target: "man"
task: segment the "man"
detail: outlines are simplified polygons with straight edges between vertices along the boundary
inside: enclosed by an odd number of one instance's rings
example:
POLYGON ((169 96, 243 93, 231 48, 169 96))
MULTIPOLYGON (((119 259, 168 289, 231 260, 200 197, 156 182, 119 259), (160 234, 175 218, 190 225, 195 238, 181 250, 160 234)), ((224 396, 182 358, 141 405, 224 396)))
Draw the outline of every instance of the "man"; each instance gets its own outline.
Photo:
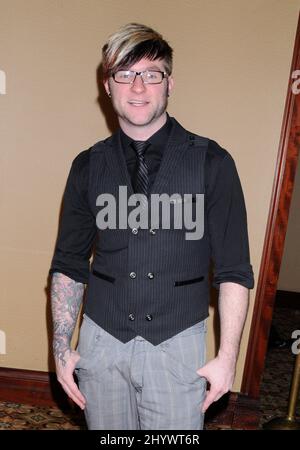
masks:
POLYGON ((172 49, 159 33, 144 25, 128 24, 111 36, 103 49, 104 86, 118 117, 120 128, 115 134, 78 155, 73 162, 64 196, 64 206, 56 248, 52 263, 52 305, 54 328, 53 346, 58 378, 68 396, 84 410, 89 429, 202 429, 205 410, 232 387, 241 335, 248 307, 248 289, 253 287, 253 274, 249 259, 246 212, 241 186, 232 156, 213 141, 189 132, 166 113, 168 96, 173 92, 172 49), (205 364, 205 337, 209 298, 209 266, 211 258, 214 263, 213 285, 219 289, 221 340, 217 357, 205 364), (153 221, 145 226, 128 226, 135 216, 132 207, 137 205, 140 218, 152 212, 152 201, 158 194, 169 200, 170 221, 166 220, 166 210, 156 210, 153 221), (178 221, 178 205, 187 220, 188 210, 203 223, 203 234, 187 238, 188 221, 178 221), (71 350, 70 343, 86 285, 87 295, 77 351, 71 350), (130 195, 130 201, 120 196, 120 186, 130 195), (79 382, 79 389, 72 378, 75 369, 79 382), (94 254, 91 271, 88 264, 94 247, 94 254), (124 227, 124 210, 129 216, 124 227), (103 226, 105 216, 110 226, 103 226), (206 391, 207 380, 211 390, 206 391))

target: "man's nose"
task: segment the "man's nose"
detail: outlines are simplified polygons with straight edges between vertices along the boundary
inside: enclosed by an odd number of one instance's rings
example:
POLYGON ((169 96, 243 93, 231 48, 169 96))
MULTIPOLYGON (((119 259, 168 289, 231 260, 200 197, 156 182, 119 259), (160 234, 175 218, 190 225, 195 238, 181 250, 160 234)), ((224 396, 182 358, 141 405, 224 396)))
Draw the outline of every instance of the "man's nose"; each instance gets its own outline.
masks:
POLYGON ((133 82, 131 87, 133 91, 138 92, 143 92, 141 91, 145 90, 145 86, 143 82, 142 77, 141 75, 136 75, 134 82, 133 82))

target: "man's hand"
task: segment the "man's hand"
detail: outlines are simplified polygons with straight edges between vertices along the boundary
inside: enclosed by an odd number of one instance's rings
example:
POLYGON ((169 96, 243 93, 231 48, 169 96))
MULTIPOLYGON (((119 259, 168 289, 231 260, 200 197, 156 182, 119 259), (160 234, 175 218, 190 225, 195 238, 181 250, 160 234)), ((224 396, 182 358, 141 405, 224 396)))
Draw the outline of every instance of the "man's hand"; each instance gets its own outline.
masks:
POLYGON ((204 414, 209 406, 214 402, 218 400, 226 393, 232 388, 233 383, 235 375, 235 362, 231 361, 229 358, 225 358, 218 355, 216 358, 210 361, 204 366, 197 371, 198 375, 205 377, 210 384, 210 389, 207 393, 206 398, 203 404, 202 411, 204 414))
POLYGON ((84 397, 80 391, 76 383, 75 383, 73 375, 76 364, 80 358, 80 356, 78 352, 71 350, 66 350, 62 363, 61 359, 56 359, 56 366, 57 380, 61 383, 62 387, 66 393, 81 409, 85 408, 86 401, 84 397))
POLYGON ((202 410, 204 413, 210 405, 231 389, 234 381, 236 366, 239 350, 240 341, 248 309, 248 289, 241 285, 231 282, 220 283, 219 305, 221 337, 220 342, 220 348, 217 357, 209 362, 197 371, 200 376, 204 376, 210 384, 210 389, 207 394, 202 410))

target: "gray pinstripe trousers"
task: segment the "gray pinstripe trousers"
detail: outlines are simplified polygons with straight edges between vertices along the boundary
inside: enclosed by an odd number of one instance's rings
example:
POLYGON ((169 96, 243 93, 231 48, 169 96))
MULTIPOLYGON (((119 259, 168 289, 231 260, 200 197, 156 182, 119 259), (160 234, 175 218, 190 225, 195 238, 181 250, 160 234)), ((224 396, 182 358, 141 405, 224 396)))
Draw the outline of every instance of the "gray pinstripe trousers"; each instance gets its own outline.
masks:
POLYGON ((156 346, 139 336, 124 344, 102 328, 85 315, 80 331, 79 343, 77 348, 81 357, 76 366, 75 370, 79 383, 79 387, 86 400, 85 416, 88 428, 96 430, 201 430, 203 426, 204 416, 201 411, 206 392, 206 379, 198 375, 196 371, 205 364, 205 345, 206 321, 199 322, 156 346))

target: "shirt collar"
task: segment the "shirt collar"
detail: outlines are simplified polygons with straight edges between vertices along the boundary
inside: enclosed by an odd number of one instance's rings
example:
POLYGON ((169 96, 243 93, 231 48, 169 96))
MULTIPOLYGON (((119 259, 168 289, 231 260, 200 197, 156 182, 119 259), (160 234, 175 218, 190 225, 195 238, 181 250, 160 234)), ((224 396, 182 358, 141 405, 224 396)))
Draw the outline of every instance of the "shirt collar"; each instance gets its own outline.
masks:
MULTIPOLYGON (((172 122, 168 113, 167 114, 167 118, 166 123, 147 140, 150 143, 155 146, 163 146, 165 145, 170 135, 172 127, 172 122)), ((125 148, 131 145, 130 144, 134 140, 124 133, 122 129, 120 131, 121 142, 124 149, 125 148)))

